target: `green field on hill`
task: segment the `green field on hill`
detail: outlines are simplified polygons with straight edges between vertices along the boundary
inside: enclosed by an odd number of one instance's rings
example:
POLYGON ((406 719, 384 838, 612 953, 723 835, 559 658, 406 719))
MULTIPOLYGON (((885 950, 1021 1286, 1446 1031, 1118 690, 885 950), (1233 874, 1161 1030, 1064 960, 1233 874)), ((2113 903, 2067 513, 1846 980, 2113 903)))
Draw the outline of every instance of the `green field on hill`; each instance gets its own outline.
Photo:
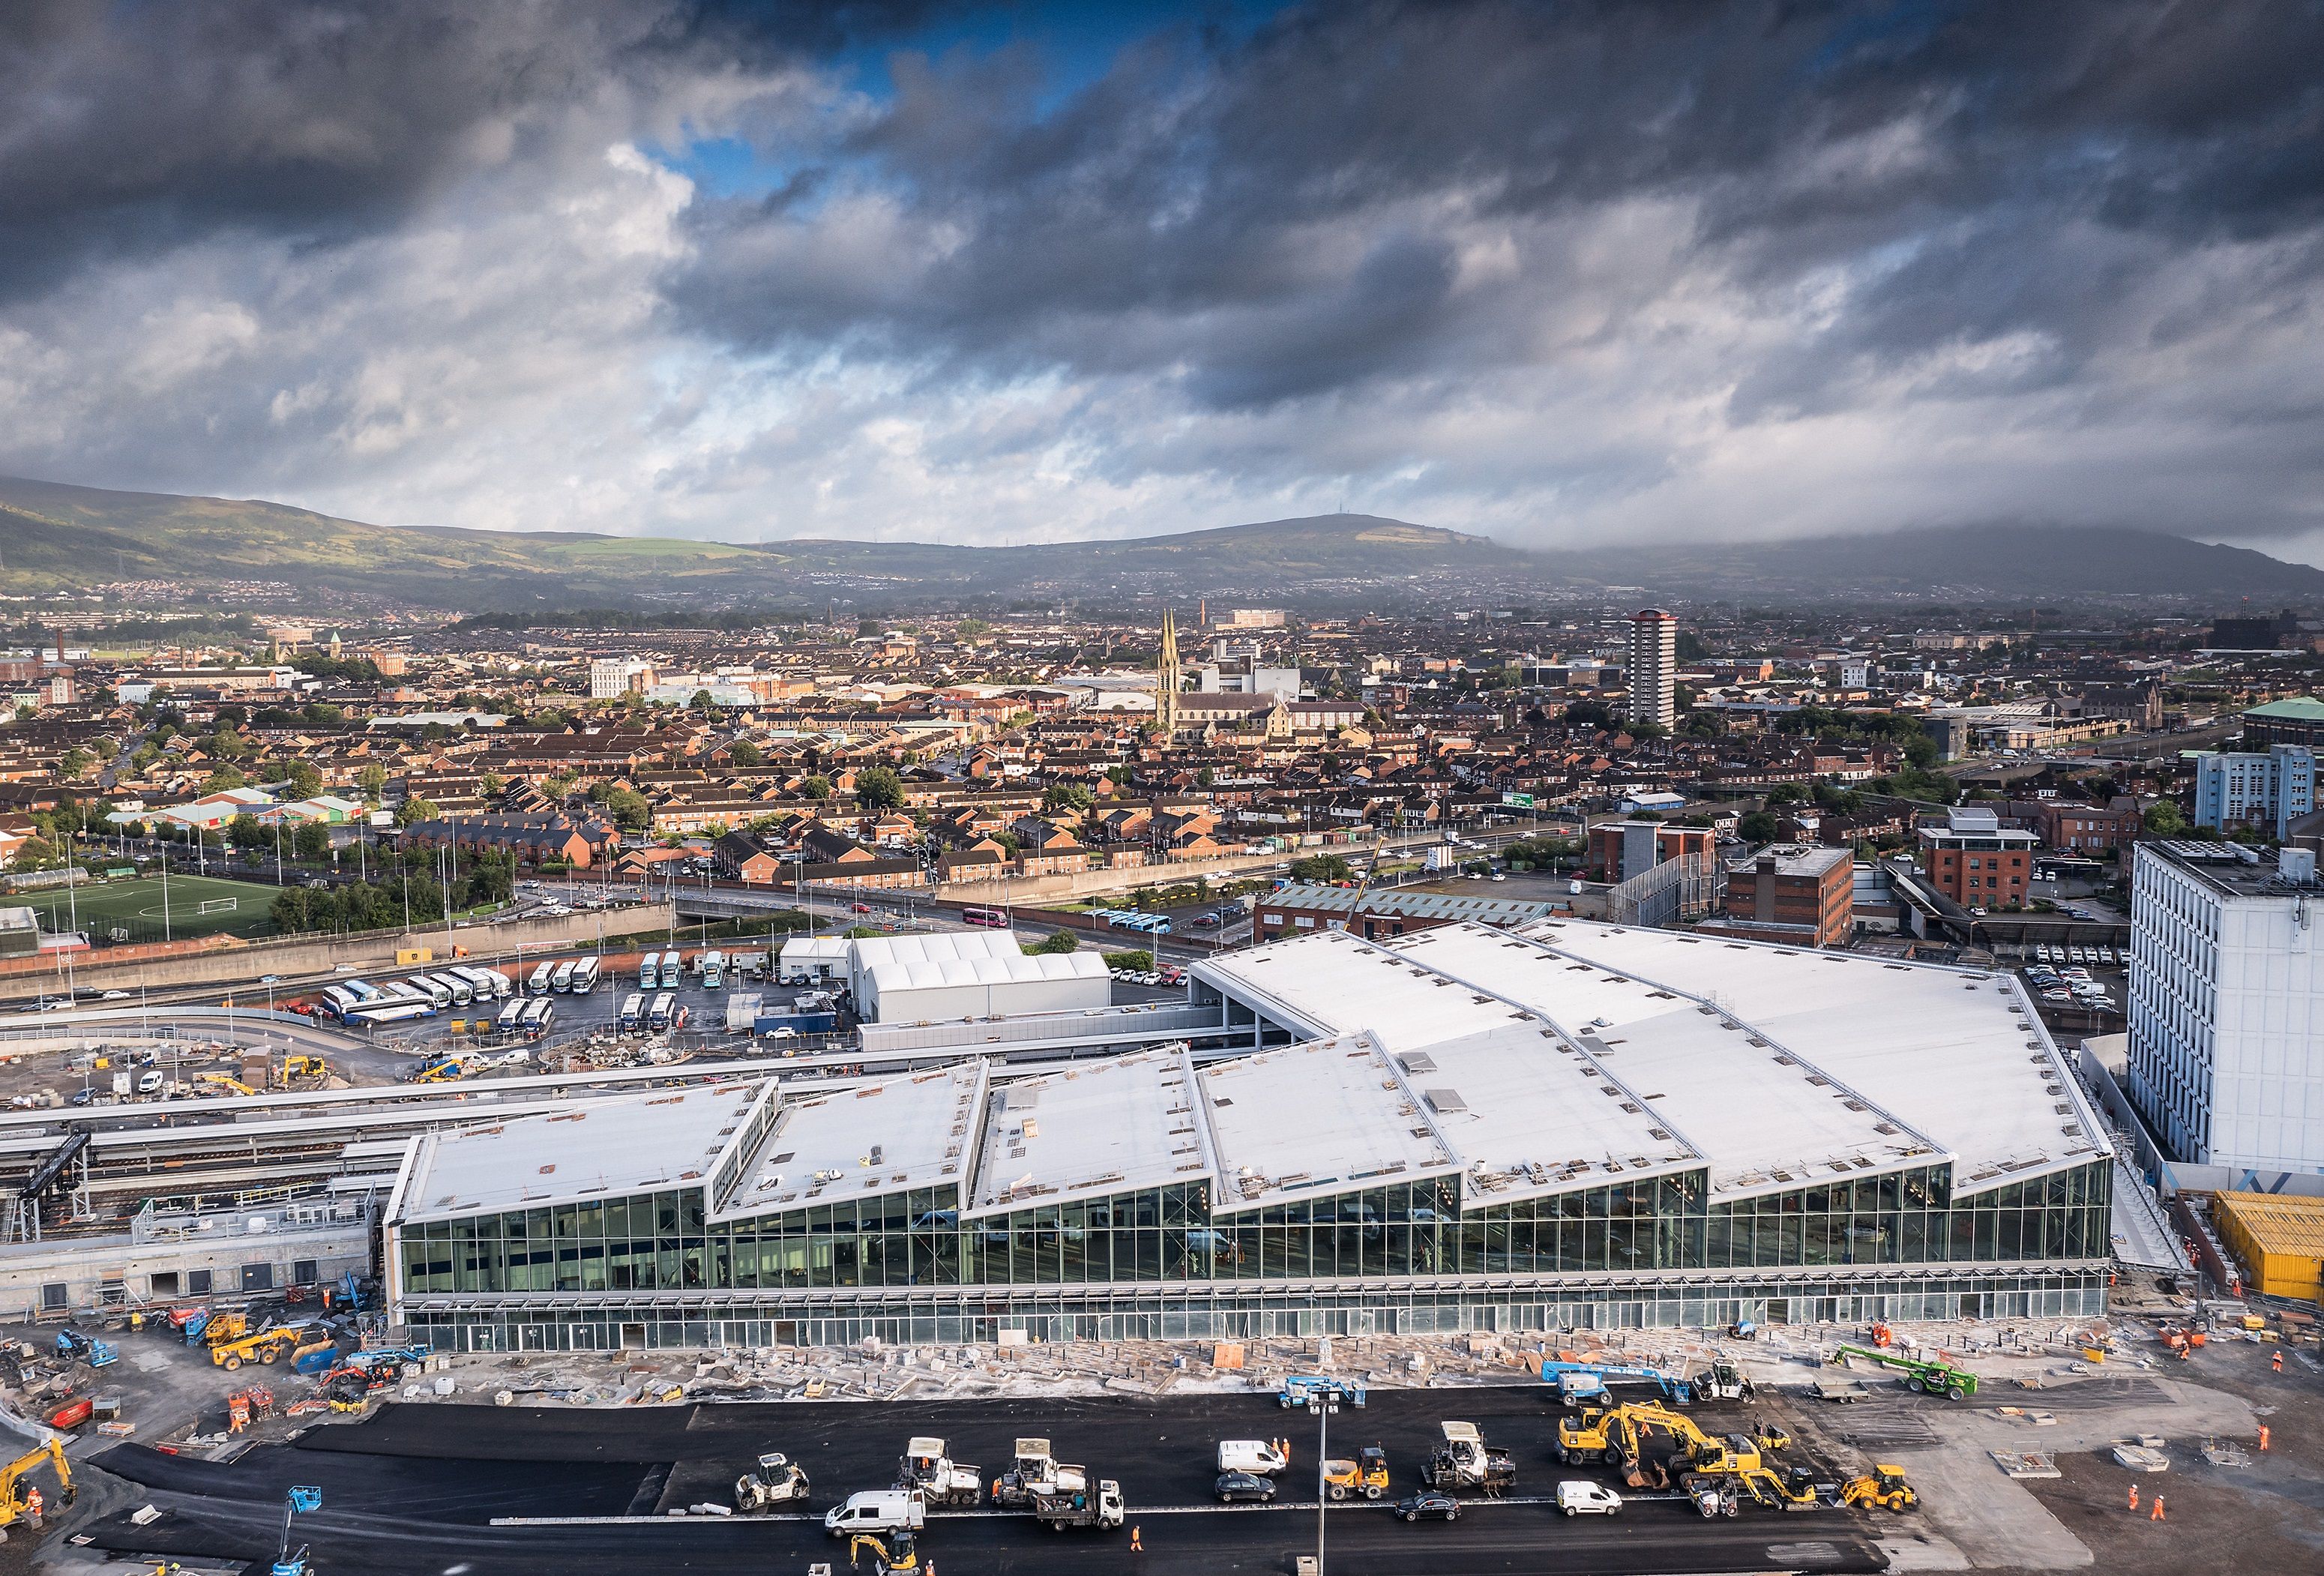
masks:
POLYGON ((59 931, 69 928, 77 910, 79 926, 96 945, 115 939, 136 943, 205 936, 221 932, 246 938, 275 934, 268 913, 279 889, 272 884, 173 873, 167 878, 167 922, 164 926, 164 881, 158 876, 77 885, 70 895, 61 887, 9 897, 5 902, 32 907, 43 929, 59 931), (115 938, 115 930, 128 933, 115 938))

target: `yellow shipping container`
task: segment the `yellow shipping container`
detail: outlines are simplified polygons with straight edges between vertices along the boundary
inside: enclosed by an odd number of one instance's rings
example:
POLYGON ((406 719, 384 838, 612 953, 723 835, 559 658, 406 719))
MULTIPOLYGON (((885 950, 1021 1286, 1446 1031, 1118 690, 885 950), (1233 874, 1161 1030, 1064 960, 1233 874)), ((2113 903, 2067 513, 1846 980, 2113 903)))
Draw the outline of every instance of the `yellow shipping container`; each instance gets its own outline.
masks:
POLYGON ((432 948, 399 949, 394 955, 398 967, 427 963, 432 961, 433 954, 432 948))
POLYGON ((2223 1241, 2251 1276, 2249 1289, 2264 1295, 2312 1302, 2324 1296, 2324 1198, 2225 1192, 2216 1195, 2211 1216, 2223 1241))

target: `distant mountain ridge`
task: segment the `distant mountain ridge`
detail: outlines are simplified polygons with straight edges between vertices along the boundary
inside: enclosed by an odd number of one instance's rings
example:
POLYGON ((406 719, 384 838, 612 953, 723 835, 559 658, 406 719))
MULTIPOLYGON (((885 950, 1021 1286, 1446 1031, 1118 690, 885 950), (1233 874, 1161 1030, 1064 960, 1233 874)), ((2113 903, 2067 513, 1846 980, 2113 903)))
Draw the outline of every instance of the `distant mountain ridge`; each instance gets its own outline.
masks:
POLYGON ((2022 600, 2110 596, 2315 597, 2324 594, 2324 569, 2281 560, 2252 549, 2208 544, 2173 536, 2098 526, 1960 525, 1876 534, 1729 544, 1673 544, 1593 552, 1573 571, 1600 583, 1649 585, 1723 595, 1911 596, 1926 599, 2022 600))
POLYGON ((0 477, 0 592, 34 594, 116 581, 163 578, 198 587, 251 579, 363 592, 451 611, 516 612, 613 606, 816 605, 844 596, 862 607, 910 600, 1131 602, 1154 596, 1206 596, 1369 608, 1418 589, 1439 600, 1450 589, 1503 603, 1601 585, 1725 600, 1912 599, 2002 603, 2119 595, 2310 600, 2324 597, 2324 570, 2174 537, 2099 527, 1947 527, 1886 534, 1726 544, 1664 543, 1526 552, 1478 535, 1363 514, 1313 516, 1137 539, 1001 547, 807 539, 752 545, 564 531, 501 532, 459 528, 375 526, 271 502, 111 491, 0 477))

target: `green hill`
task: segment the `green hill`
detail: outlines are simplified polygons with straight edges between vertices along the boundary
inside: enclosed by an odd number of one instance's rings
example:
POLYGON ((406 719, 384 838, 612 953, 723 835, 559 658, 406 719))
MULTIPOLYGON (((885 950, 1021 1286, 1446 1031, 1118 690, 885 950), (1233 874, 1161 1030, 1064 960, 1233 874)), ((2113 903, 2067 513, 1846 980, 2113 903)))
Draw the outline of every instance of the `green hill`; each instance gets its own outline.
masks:
POLYGON ((126 579, 168 579, 197 590, 247 579, 355 591, 447 611, 521 613, 595 608, 813 607, 843 596, 861 609, 926 599, 1131 605, 1141 598, 1211 596, 1359 609, 1414 589, 1515 600, 1595 586, 1622 587, 1621 596, 1653 594, 1777 602, 1912 599, 1995 604, 2134 596, 2217 602, 2244 596, 2324 601, 2324 569, 2163 534, 2101 527, 1966 526, 1781 541, 1649 543, 1530 555, 1475 535, 1362 514, 1305 517, 1138 539, 994 548, 823 539, 752 545, 570 532, 380 527, 270 502, 118 492, 0 477, 0 594, 37 594, 126 579))
POLYGON ((1479 537, 1368 516, 1323 516, 1130 540, 996 548, 808 539, 770 545, 714 543, 663 538, 375 526, 270 502, 118 492, 0 477, 0 589, 20 594, 76 589, 113 580, 163 578, 198 587, 248 578, 363 591, 458 611, 564 608, 707 598, 728 604, 823 598, 832 590, 923 590, 987 595, 1137 588, 1280 594, 1319 580, 1480 567, 1526 567, 1531 559, 1479 537))

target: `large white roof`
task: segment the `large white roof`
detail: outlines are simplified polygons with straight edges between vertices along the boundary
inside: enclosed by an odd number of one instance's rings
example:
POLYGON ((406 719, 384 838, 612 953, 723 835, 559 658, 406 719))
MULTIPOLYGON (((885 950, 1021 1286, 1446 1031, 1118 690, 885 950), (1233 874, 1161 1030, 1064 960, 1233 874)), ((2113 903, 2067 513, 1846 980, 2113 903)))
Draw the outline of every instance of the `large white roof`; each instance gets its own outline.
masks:
POLYGON ((1951 1160, 1956 1189, 1967 1193, 2104 1156, 2109 1149, 2062 1060, 2014 982, 1999 975, 1665 931, 1549 920, 1513 933, 1463 924, 1435 927, 1386 947, 1340 933, 1313 935, 1197 965, 1196 973, 1244 1003, 1322 1035, 1382 1025, 1391 1050, 1429 1050, 1515 1024, 1556 1030, 1628 1102, 1705 1159, 1715 1195, 1735 1197, 1904 1166, 1951 1160))
POLYGON ((1023 955, 1019 943, 1010 931, 992 929, 964 929, 961 930, 857 938, 851 940, 856 969, 868 972, 885 964, 936 963, 1023 955))
POLYGON ((835 1090, 783 1105, 728 1197, 715 1203, 715 1219, 782 1212, 916 1188, 945 1187, 958 1193, 967 1178, 987 1070, 981 1057, 973 1063, 835 1090))
POLYGON ((1280 1024, 1315 1037, 1363 1029, 1391 1052, 1433 1044, 1449 1037, 1499 1027, 1515 1017, 1510 1006, 1462 990, 1387 950, 1338 929, 1301 935, 1202 961, 1193 972, 1280 1024))
POLYGON ((1627 1179, 1702 1168, 1704 1161, 1658 1111, 1650 1111, 1594 1059, 1545 1023, 1513 1023, 1397 1055, 1407 1086, 1420 1095, 1439 1130, 1466 1163, 1469 1194, 1478 1203, 1506 1203, 1627 1179))
POLYGON ((1956 1191, 1999 1186, 2016 1177, 2087 1162, 2110 1150, 2070 1072, 2015 976, 1650 930, 1569 923, 1531 927, 1525 934, 1574 958, 1673 984, 1715 1002, 1761 1037, 1861 1093, 1957 1156, 1956 1191))
POLYGON ((1401 989, 1416 1005, 1443 997, 1447 986, 1471 999, 1485 994, 1506 1017, 1528 1013, 1561 1030, 1621 1094, 1602 1097, 1634 1104, 1701 1150, 1714 1194, 1738 1196, 1939 1157, 1932 1145, 1726 1017, 1668 990, 1607 972, 1492 929, 1456 924, 1409 936, 1390 955, 1406 964, 1401 989))
POLYGON ((1386 1051, 1370 1035, 1360 1033, 1305 1043, 1219 1063, 1200 1069, 1199 1082, 1221 1175, 1213 1212, 1225 1213, 1459 1172, 1462 1164, 1386 1051))
POLYGON ((762 1087, 754 1083, 690 1088, 633 1097, 596 1099, 568 1111, 443 1130, 420 1138, 403 1188, 404 1220, 422 1221, 591 1200, 696 1184, 703 1179, 762 1087))
POLYGON ((1198 1179, 1215 1175, 1206 1129, 1195 1106, 1194 1075, 1188 1054, 1179 1046, 1102 1060, 998 1087, 991 1095, 968 1213, 991 1213, 1198 1179))
POLYGON ((1058 981, 1104 980, 1111 978, 1102 958, 1093 952, 1027 955, 1012 944, 1006 954, 880 962, 862 971, 881 998, 912 991, 1058 981))

